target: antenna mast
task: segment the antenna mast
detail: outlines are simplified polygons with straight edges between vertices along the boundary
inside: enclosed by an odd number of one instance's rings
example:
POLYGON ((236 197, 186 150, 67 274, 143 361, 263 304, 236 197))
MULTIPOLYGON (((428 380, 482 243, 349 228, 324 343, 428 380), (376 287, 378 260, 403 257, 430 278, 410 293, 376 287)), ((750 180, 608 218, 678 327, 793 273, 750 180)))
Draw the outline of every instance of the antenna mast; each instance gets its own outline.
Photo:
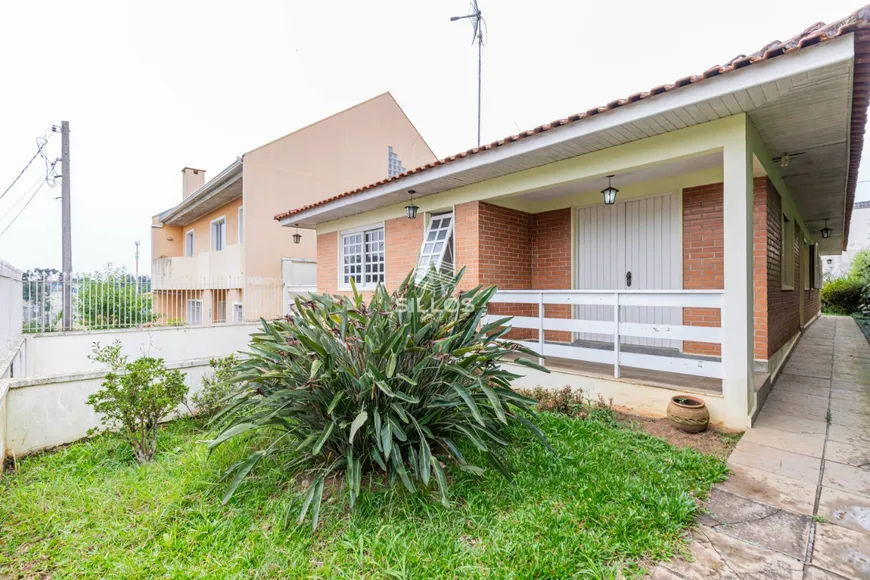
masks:
POLYGON ((478 85, 477 130, 477 144, 480 148, 481 140, 481 119, 482 97, 482 48, 484 44, 484 28, 486 24, 482 16, 482 12, 479 8, 477 0, 472 0, 470 8, 471 12, 464 16, 455 16, 450 18, 451 22, 463 19, 467 19, 471 20, 473 28, 473 37, 472 44, 478 43, 478 85))

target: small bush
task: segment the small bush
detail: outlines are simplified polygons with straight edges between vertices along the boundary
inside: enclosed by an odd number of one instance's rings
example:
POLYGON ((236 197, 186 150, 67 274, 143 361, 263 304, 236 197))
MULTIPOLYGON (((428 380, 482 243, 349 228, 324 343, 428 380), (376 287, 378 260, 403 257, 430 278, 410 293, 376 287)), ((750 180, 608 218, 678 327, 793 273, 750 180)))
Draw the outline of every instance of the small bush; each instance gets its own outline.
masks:
POLYGON ((106 428, 115 432, 133 448, 137 461, 144 463, 152 459, 157 447, 158 423, 183 402, 188 389, 179 370, 167 370, 162 359, 143 357, 127 363, 127 357, 121 353, 121 342, 117 341, 102 349, 98 342, 94 346, 91 360, 107 365, 111 370, 106 375, 99 391, 88 397, 87 402, 99 414, 101 423, 106 428))
POLYGON ((825 283, 820 294, 823 312, 828 314, 847 315, 859 311, 861 303, 861 296, 864 284, 859 280, 854 278, 838 278, 825 283))
MULTIPOLYGON (((419 285, 410 274, 392 295, 379 284, 367 305, 354 287, 353 298, 312 294, 307 302, 296 297, 294 314, 281 321, 263 322, 263 332, 253 335, 250 356, 237 367, 239 388, 225 414, 230 419, 211 447, 249 432, 269 434, 270 444, 227 470, 223 477, 234 476, 223 501, 227 501, 244 478, 263 457, 282 450, 296 453, 288 468, 307 471, 312 481, 299 518, 302 522, 310 508, 315 529, 326 480, 343 471, 351 507, 359 495, 364 473, 385 473, 391 485, 399 481, 411 492, 427 488, 434 479, 443 504, 448 506, 446 463, 477 475, 484 471, 467 460, 460 449, 476 449, 489 466, 510 479, 505 450, 509 448, 508 425, 523 426, 549 446, 541 430, 527 417, 531 401, 509 389, 515 375, 499 366, 505 357, 520 354, 538 357, 533 351, 501 338, 510 330, 504 325, 510 317, 480 324, 496 287, 477 288, 454 295, 462 275, 446 278, 432 272, 419 285)), ((536 363, 521 356, 512 362, 546 371, 536 363)))
POLYGON ((211 375, 203 376, 201 389, 191 396, 191 403, 196 411, 197 417, 211 417, 221 408, 232 393, 234 385, 231 381, 234 367, 239 364, 239 359, 232 354, 226 357, 211 359, 209 363, 212 371, 211 375))
POLYGON ((861 281, 861 283, 865 285, 870 284, 870 248, 866 248, 858 251, 853 258, 850 266, 849 277, 853 279, 861 281))
POLYGON ((580 419, 600 419, 609 420, 613 418, 612 407, 612 401, 607 401, 600 394, 596 400, 586 395, 581 388, 574 389, 569 386, 559 389, 550 389, 539 387, 532 389, 515 389, 518 393, 525 397, 537 401, 537 411, 558 413, 580 419))

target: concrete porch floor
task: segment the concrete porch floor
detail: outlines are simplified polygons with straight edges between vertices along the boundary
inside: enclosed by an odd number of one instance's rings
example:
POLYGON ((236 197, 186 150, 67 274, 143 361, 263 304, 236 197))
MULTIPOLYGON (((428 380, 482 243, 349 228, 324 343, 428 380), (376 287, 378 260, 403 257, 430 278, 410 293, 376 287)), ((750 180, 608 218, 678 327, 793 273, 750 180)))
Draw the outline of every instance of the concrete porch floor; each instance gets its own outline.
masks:
POLYGON ((729 459, 730 479, 714 487, 704 515, 693 532, 692 561, 677 559, 654 568, 653 579, 721 579, 744 578, 825 580, 870 579, 870 345, 852 318, 823 316, 804 333, 774 385, 754 427, 746 432, 729 459))

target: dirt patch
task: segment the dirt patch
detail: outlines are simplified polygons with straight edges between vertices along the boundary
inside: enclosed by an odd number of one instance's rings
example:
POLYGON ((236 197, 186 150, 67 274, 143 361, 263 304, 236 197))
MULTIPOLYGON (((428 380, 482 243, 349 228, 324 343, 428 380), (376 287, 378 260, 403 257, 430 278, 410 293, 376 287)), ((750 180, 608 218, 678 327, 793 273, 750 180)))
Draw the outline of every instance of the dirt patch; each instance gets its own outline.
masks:
POLYGON ((727 433, 709 427, 705 432, 694 434, 689 434, 674 428, 668 423, 667 419, 659 419, 636 416, 614 411, 617 422, 629 428, 643 431, 651 435, 665 440, 677 447, 689 447, 701 453, 717 456, 726 460, 742 435, 741 433, 727 433))

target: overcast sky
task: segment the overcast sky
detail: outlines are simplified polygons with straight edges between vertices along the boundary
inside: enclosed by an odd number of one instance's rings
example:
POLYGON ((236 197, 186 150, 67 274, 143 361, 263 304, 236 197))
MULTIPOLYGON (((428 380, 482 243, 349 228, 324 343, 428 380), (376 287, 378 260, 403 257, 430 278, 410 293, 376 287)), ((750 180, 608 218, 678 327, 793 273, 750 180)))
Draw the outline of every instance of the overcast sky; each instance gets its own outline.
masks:
MULTIPOLYGON (((140 270, 150 270, 150 216, 175 205, 181 198, 181 168, 186 165, 206 169, 208 179, 249 149, 383 92, 390 90, 439 158, 469 148, 476 143, 476 51, 471 45, 471 26, 466 22, 449 22, 449 16, 467 13, 467 0, 308 0, 93 2, 43 0, 39 2, 4 2, 0 12, 0 74, 4 88, 0 103, 0 193, 36 151, 35 138, 63 119, 71 121, 74 270, 87 272, 109 261, 133 269, 134 241, 142 241, 140 270)), ((490 33, 484 55, 483 135, 484 143, 688 75, 798 33, 816 21, 833 21, 861 7, 854 1, 790 1, 729 0, 726 5, 670 1, 624 3, 565 0, 479 0, 490 33)), ((22 269, 61 266, 59 188, 44 187, 0 241, 0 257, 22 269)), ((23 205, 20 201, 44 169, 36 162, 0 204, 0 232, 23 205)), ((60 156, 60 138, 55 134, 48 147, 50 158, 60 156)), ((870 199, 870 183, 859 184, 858 199, 870 199)))

